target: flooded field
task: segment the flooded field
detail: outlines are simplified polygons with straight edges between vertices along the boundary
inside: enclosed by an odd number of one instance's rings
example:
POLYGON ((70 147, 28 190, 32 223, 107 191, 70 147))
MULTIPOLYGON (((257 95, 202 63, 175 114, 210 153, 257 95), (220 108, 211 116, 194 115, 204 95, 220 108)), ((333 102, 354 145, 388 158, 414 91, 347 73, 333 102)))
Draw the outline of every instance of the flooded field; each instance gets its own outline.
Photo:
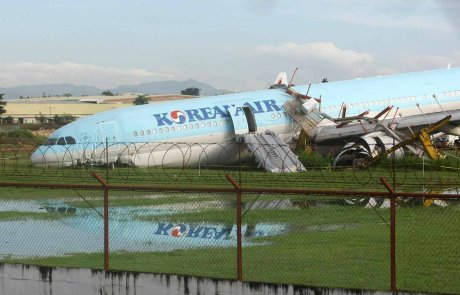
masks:
MULTIPOLYGON (((66 255, 77 253, 91 253, 103 251, 103 218, 96 211, 103 212, 103 208, 80 208, 70 207, 64 203, 31 200, 21 201, 6 200, 0 202, 0 233, 0 255, 5 258, 52 256, 66 255)), ((109 209, 110 248, 112 252, 126 251, 135 252, 171 251, 183 249, 192 249, 206 247, 236 247, 236 225, 232 222, 225 224, 218 224, 202 222, 191 223, 167 221, 170 217, 182 211, 172 210, 166 205, 156 207, 148 206, 114 207, 109 209), (161 222, 162 216, 166 218, 161 222), (147 220, 152 218, 156 221, 147 220)), ((245 245, 263 244, 251 241, 258 237, 282 235, 286 230, 287 225, 282 223, 260 223, 256 224, 244 224, 242 228, 245 245)))

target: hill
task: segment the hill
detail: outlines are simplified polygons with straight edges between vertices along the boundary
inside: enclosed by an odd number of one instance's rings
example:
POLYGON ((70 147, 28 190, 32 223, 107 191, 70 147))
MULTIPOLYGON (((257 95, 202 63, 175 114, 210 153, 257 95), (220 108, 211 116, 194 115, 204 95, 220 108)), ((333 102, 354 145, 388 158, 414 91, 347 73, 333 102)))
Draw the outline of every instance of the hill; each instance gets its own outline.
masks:
MULTIPOLYGON (((208 84, 191 79, 181 81, 172 80, 162 81, 155 81, 147 83, 128 85, 122 85, 110 90, 114 93, 122 94, 127 93, 160 94, 180 94, 180 91, 187 88, 192 87, 200 88, 202 96, 229 93, 225 90, 219 90, 208 84)), ((14 99, 22 97, 61 96, 69 93, 74 96, 99 95, 106 89, 101 89, 93 86, 79 85, 65 83, 63 84, 35 85, 11 87, 9 88, 0 88, 0 92, 5 94, 4 99, 14 99)))

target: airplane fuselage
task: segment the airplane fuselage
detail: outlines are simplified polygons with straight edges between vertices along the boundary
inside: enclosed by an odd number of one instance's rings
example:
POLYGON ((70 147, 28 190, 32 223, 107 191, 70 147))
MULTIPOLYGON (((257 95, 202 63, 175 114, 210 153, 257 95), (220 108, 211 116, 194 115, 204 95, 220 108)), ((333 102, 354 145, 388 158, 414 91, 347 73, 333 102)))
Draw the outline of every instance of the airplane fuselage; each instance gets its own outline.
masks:
MULTIPOLYGON (((249 107, 255 119, 258 133, 269 129, 288 141, 297 133, 296 124, 283 108, 283 104, 293 98, 281 88, 166 102, 156 103, 107 111, 77 120, 55 131, 49 138, 32 156, 32 165, 66 166, 89 161, 103 161, 103 157, 110 157, 110 161, 122 159, 138 166, 165 165, 169 166, 200 165, 205 155, 207 163, 233 161, 233 155, 242 148, 235 143, 235 132, 237 124, 245 124, 246 117, 243 108, 249 107)), ((315 84, 291 87, 295 92, 321 99, 320 110, 332 117, 338 117, 344 103, 347 107, 347 115, 356 115, 369 110, 369 116, 373 116, 389 106, 395 106, 386 116, 390 118, 395 117, 396 112, 409 119, 413 116, 428 116, 434 113, 451 112, 460 110, 460 68, 447 69, 315 84)), ((360 127, 351 126, 338 131, 334 123, 325 119, 314 130, 310 130, 310 137, 319 142, 349 136, 347 130, 360 127)))

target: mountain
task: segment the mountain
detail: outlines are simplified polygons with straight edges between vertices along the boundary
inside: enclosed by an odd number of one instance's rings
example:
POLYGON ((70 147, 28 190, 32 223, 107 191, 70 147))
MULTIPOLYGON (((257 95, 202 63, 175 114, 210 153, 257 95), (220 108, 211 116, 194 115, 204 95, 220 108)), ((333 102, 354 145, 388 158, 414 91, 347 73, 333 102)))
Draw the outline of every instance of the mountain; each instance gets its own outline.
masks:
POLYGON ((35 85, 25 86, 21 86, 6 88, 0 88, 0 93, 4 93, 4 99, 14 99, 22 97, 38 97, 52 95, 50 96, 63 95, 70 92, 73 96, 92 95, 97 95, 101 94, 101 90, 95 87, 89 86, 82 86, 65 83, 63 84, 35 85))
POLYGON ((170 80, 162 81, 155 81, 147 83, 132 85, 126 85, 120 86, 112 90, 113 93, 117 93, 121 94, 125 93, 164 94, 180 94, 182 90, 193 87, 201 89, 200 95, 205 96, 228 93, 230 92, 223 90, 219 90, 208 84, 203 83, 192 79, 181 81, 170 80))
MULTIPOLYGON (((229 93, 227 90, 219 90, 208 84, 191 79, 182 81, 169 80, 165 81, 155 81, 147 83, 119 86, 116 88, 110 90, 114 93, 120 94, 129 93, 158 94, 180 94, 180 91, 191 87, 200 88, 201 90, 200 94, 204 96, 211 95, 229 93)), ((62 96, 65 94, 69 93, 73 96, 94 95, 100 95, 105 89, 101 89, 96 87, 64 83, 64 84, 37 85, 29 86, 21 86, 6 88, 0 88, 0 93, 4 93, 4 99, 14 99, 22 97, 40 97, 44 95, 49 96, 62 96)))

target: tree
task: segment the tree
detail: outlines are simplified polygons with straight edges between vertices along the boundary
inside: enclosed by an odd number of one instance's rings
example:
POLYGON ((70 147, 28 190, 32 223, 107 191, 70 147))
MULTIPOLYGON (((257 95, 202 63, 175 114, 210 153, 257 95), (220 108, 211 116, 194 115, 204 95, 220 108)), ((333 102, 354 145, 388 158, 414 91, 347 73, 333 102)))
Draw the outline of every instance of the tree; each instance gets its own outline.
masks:
POLYGON ((5 105, 6 107, 7 102, 3 101, 3 98, 4 94, 2 94, 4 93, 0 94, 0 115, 6 112, 5 105))
POLYGON ((3 122, 7 124, 12 124, 13 122, 13 118, 10 116, 5 117, 7 118, 3 118, 3 122))
POLYGON ((184 95, 199 96, 200 94, 200 90, 202 89, 192 87, 190 88, 186 88, 185 90, 181 90, 181 94, 184 95))
POLYGON ((76 120, 76 117, 69 114, 65 114, 61 116, 56 114, 53 118, 54 123, 58 125, 65 125, 71 122, 76 120))
POLYGON ((145 95, 139 95, 133 102, 134 105, 141 105, 148 104, 150 100, 150 98, 145 95))
POLYGON ((40 111, 39 116, 35 116, 36 121, 37 121, 42 124, 46 123, 47 119, 40 111))
POLYGON ((110 90, 106 90, 102 92, 102 96, 114 96, 114 95, 110 90))

